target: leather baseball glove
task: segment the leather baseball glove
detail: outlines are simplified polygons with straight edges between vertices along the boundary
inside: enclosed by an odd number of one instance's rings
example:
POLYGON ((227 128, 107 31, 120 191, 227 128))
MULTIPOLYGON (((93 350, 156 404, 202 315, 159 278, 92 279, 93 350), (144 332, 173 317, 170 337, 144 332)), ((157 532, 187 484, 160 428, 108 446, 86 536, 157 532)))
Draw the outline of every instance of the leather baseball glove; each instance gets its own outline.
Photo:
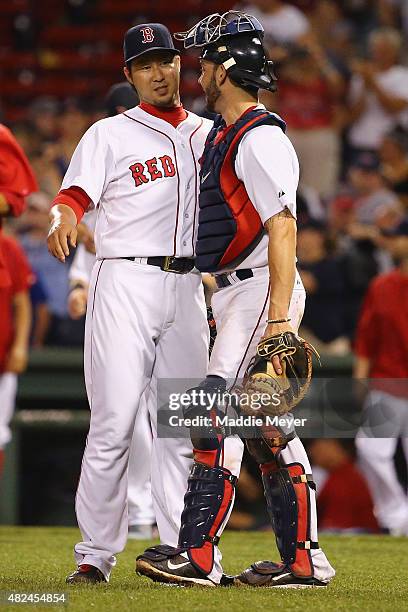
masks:
POLYGON ((315 348, 293 333, 288 331, 274 335, 261 341, 257 347, 256 354, 251 360, 245 373, 241 390, 241 396, 240 407, 243 413, 258 416, 264 415, 273 416, 282 415, 293 409, 304 397, 310 385, 312 376, 312 358, 313 354, 321 361, 315 348), (282 368, 282 374, 277 375, 272 363, 272 358, 275 354, 279 356, 282 368))

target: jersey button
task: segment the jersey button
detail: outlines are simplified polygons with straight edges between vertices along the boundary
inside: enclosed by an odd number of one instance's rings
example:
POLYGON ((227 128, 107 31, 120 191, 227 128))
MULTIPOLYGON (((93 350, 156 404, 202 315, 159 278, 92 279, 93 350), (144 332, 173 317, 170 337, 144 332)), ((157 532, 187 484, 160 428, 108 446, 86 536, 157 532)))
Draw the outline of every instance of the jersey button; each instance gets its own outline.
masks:
POLYGON ((187 213, 185 213, 184 216, 187 220, 189 218, 189 214, 187 213))
POLYGON ((185 241, 183 241, 183 246, 187 246, 187 242, 185 241))

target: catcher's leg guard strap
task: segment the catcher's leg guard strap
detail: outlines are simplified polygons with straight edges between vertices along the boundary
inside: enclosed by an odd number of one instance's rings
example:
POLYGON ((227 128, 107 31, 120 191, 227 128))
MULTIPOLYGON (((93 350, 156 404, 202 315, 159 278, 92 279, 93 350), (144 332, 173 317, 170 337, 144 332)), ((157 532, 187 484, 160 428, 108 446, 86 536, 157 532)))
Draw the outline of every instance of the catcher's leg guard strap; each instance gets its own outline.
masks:
POLYGON ((310 550, 319 548, 318 542, 312 542, 310 538, 310 488, 315 488, 311 475, 305 474, 302 464, 298 463, 292 463, 283 468, 270 470, 271 464, 261 466, 262 476, 267 504, 276 538, 277 546, 283 562, 288 565, 294 574, 305 577, 313 576, 313 568, 310 550))
POLYGON ((188 487, 184 500, 184 508, 181 518, 181 525, 178 547, 187 550, 190 561, 198 569, 207 575, 211 572, 214 561, 214 546, 218 544, 219 538, 217 534, 228 516, 234 497, 235 486, 237 478, 224 468, 212 468, 196 463, 192 467, 188 481, 188 487))
POLYGON ((262 430, 260 430, 259 438, 248 438, 245 440, 247 448, 249 452, 258 464, 262 465, 277 459, 281 451, 295 436, 295 431, 284 435, 277 431, 275 436, 270 436, 268 432, 268 437, 264 436, 262 430))

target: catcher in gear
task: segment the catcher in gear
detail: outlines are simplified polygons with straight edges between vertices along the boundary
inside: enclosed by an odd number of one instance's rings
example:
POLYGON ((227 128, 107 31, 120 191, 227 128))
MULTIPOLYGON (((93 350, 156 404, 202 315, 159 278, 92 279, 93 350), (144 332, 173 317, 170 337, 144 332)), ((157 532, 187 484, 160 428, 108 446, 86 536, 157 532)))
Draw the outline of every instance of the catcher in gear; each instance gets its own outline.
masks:
POLYGON ((307 454, 293 427, 260 427, 239 433, 217 426, 217 416, 225 410, 223 402, 211 403, 210 399, 244 384, 249 393, 258 383, 278 392, 284 413, 303 397, 311 374, 310 349, 296 336, 304 308, 305 292, 296 268, 296 192, 299 176, 297 156, 285 132, 285 122, 258 102, 258 89, 276 90, 276 79, 263 45, 263 28, 256 19, 244 13, 232 11, 206 17, 187 32, 176 35, 187 47, 201 48, 201 74, 199 80, 206 96, 208 110, 219 113, 208 136, 201 161, 198 227, 195 265, 200 271, 213 273, 217 288, 211 303, 217 327, 217 333, 206 378, 194 391, 200 391, 200 402, 187 408, 184 416, 210 415, 208 430, 191 427, 190 432, 194 450, 194 462, 185 496, 178 547, 149 547, 137 560, 136 568, 139 573, 161 582, 212 586, 229 584, 277 587, 325 587, 335 573, 318 543, 315 490, 307 454), (233 579, 223 574, 219 541, 232 510, 244 446, 242 438, 260 467, 267 504, 281 560, 258 562, 233 579), (247 371, 248 366, 258 346, 258 353, 247 371))

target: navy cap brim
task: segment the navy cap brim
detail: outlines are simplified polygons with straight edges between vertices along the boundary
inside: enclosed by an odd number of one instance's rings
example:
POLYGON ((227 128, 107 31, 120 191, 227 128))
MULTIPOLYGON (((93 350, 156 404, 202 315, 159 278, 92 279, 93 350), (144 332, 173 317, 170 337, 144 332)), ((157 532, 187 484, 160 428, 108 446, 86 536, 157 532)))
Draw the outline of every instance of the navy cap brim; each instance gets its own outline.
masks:
POLYGON ((151 52, 158 51, 170 52, 174 55, 180 55, 181 53, 178 49, 162 47, 151 47, 140 53, 131 57, 126 60, 126 63, 133 61, 133 60, 143 56, 144 55, 151 52))

